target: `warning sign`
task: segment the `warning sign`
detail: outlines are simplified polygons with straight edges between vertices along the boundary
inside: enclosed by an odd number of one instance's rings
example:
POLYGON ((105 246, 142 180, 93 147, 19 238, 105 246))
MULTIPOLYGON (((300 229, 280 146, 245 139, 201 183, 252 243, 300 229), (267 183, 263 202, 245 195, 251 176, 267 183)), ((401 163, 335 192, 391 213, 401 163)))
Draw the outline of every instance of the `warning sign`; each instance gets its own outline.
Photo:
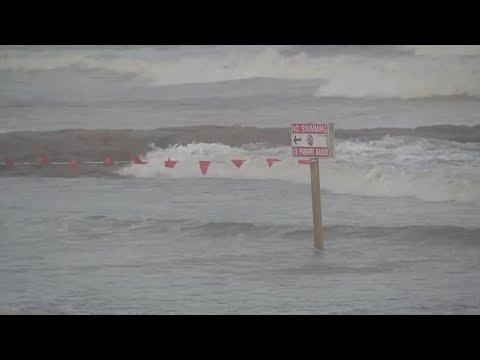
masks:
POLYGON ((332 123, 310 124, 312 123, 293 123, 291 127, 292 153, 294 157, 323 158, 333 158, 335 145, 334 127, 332 123))

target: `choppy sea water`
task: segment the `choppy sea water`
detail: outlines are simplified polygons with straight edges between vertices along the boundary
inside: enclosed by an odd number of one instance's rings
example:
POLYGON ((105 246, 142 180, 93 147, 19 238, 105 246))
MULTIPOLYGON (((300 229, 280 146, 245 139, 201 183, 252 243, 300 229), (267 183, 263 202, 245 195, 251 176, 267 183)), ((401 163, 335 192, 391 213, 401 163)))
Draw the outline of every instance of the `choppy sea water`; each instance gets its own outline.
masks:
POLYGON ((137 147, 149 164, 113 166, 110 175, 92 169, 77 176, 49 168, 43 173, 25 168, 20 175, 0 167, 0 313, 95 314, 433 314, 475 314, 479 312, 480 210, 480 143, 474 135, 478 132, 479 110, 478 47, 344 47, 266 46, 90 47, 0 47, 0 155, 33 159, 45 150, 59 161, 87 155, 101 161, 111 151, 130 155, 128 148, 137 147), (313 250, 309 166, 297 164, 290 154, 288 128, 291 122, 332 121, 338 130, 386 128, 378 137, 352 132, 337 139, 337 158, 320 162, 325 251, 313 250), (95 129, 159 129, 154 138, 96 135, 95 129), (200 173, 197 160, 213 160, 206 176, 200 173), (393 129, 413 129, 422 126, 427 130, 414 136, 393 129), (165 168, 162 163, 169 157, 180 161, 174 169, 165 168), (286 140, 279 131, 272 139, 263 129, 286 129, 286 140), (241 168, 235 168, 230 159, 246 159, 241 168), (181 128, 173 135, 161 137, 171 127, 181 128), (210 125, 236 126, 217 132, 210 125), (45 134, 47 130, 72 129, 65 133, 45 134), (265 158, 281 159, 268 168, 265 158), (94 131, 76 136, 80 127, 94 131))

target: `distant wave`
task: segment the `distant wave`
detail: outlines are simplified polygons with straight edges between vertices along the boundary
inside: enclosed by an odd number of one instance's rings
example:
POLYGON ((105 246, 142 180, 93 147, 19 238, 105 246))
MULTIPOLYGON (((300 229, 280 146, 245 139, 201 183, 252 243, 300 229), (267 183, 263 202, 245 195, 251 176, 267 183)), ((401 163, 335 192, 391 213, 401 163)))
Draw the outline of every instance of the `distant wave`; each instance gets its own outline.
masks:
POLYGON ((406 47, 404 51, 380 55, 375 52, 369 54, 362 51, 337 54, 320 52, 313 56, 308 52, 297 52, 290 54, 274 46, 254 49, 228 47, 218 50, 206 49, 194 51, 162 52, 140 52, 136 50, 110 51, 99 49, 66 49, 59 51, 0 49, 0 71, 52 71, 70 69, 85 71, 107 71, 115 74, 139 76, 155 86, 164 86, 178 84, 207 83, 234 80, 261 78, 296 80, 322 79, 326 82, 315 92, 315 96, 326 97, 370 98, 398 98, 407 99, 440 96, 464 96, 480 97, 480 48, 475 46, 422 46, 406 47))

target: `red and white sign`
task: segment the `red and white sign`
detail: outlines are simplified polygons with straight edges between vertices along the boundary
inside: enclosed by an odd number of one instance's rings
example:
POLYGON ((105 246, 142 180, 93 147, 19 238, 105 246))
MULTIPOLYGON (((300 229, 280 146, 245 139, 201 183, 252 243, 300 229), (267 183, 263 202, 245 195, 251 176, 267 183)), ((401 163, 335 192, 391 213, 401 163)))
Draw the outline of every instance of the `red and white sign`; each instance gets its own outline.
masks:
POLYGON ((334 158, 334 153, 335 143, 334 128, 332 123, 320 123, 316 124, 310 123, 293 123, 291 126, 292 151, 293 157, 320 158, 334 158))

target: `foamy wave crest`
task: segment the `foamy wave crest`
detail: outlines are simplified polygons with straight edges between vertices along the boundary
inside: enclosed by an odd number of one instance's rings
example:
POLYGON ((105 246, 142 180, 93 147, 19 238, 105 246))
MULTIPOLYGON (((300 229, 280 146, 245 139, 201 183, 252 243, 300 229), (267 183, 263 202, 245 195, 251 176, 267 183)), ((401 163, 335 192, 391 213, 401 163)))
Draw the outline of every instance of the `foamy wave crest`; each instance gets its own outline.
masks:
POLYGON ((398 98, 407 99, 440 96, 465 96, 480 97, 480 63, 477 57, 473 58, 428 56, 416 57, 401 56, 399 57, 362 59, 349 57, 337 58, 334 64, 328 64, 329 68, 328 82, 317 90, 315 95, 319 97, 329 96, 359 98, 398 98))
POLYGON ((119 170, 119 175, 129 175, 146 178, 166 176, 171 177, 194 177, 199 178, 208 177, 238 179, 277 179, 300 183, 304 183, 306 177, 309 173, 308 166, 295 167, 296 161, 290 158, 290 147, 261 149, 261 146, 245 146, 245 148, 238 148, 216 143, 194 143, 184 146, 178 145, 164 149, 156 149, 146 154, 149 164, 139 167, 129 166, 119 170), (206 175, 202 175, 199 169, 198 160, 213 160, 206 175), (163 162, 169 158, 179 161, 174 168, 166 168, 163 162), (271 168, 267 167, 266 158, 272 158, 283 159, 279 162, 275 162, 271 168), (246 160, 240 170, 230 161, 234 159, 246 160))
MULTIPOLYGON (((480 167, 465 168, 460 167, 452 169, 451 165, 434 164, 429 167, 432 161, 429 157, 439 153, 431 143, 412 143, 405 140, 387 138, 381 141, 363 144, 347 141, 339 142, 337 149, 337 159, 321 161, 321 187, 333 193, 365 196, 414 197, 427 201, 458 201, 463 202, 480 201, 480 167), (425 150, 428 154, 421 159, 425 150)), ((123 175, 148 178, 167 177, 250 179, 272 179, 304 184, 310 184, 309 166, 299 164, 291 156, 289 147, 282 147, 266 149, 256 148, 237 148, 219 144, 198 143, 184 146, 176 146, 166 149, 155 149, 145 156, 151 162, 144 166, 129 166, 118 171, 123 175), (206 175, 202 175, 199 169, 198 160, 214 160, 206 175), (163 162, 169 158, 180 161, 175 168, 166 168, 163 162), (266 164, 266 158, 280 158, 282 162, 275 162, 270 169, 266 164), (247 160, 239 170, 231 161, 232 159, 247 160)), ((452 150, 451 162, 469 163, 480 149, 475 148, 470 155, 459 155, 468 148, 456 152, 452 150)), ((460 147, 465 145, 455 144, 460 147)))
MULTIPOLYGON (((439 169, 449 166, 460 166, 464 169, 469 169, 480 168, 480 144, 476 143, 458 143, 460 142, 402 136, 394 137, 387 135, 378 140, 365 141, 353 140, 341 141, 337 146, 341 159, 349 162, 365 164, 394 166, 407 168, 418 167, 421 169, 432 167, 439 169)), ((461 171, 457 168, 456 172, 461 171)))
POLYGON ((102 57, 98 53, 92 54, 76 51, 65 51, 58 53, 39 52, 32 55, 12 50, 6 50, 0 51, 0 70, 28 71, 39 70, 52 70, 58 68, 74 67, 86 70, 105 70, 118 73, 123 73, 140 75, 149 80, 155 85, 166 85, 213 82, 264 77, 283 79, 309 79, 317 77, 316 72, 317 65, 303 53, 292 56, 282 56, 277 48, 268 48, 262 51, 252 52, 240 52, 232 50, 220 55, 216 55, 198 53, 179 56, 175 58, 158 56, 147 58, 135 58, 133 53, 120 52, 116 56, 102 57))
POLYGON ((27 52, 8 49, 0 50, 0 70, 21 71, 62 69, 71 67, 83 70, 103 70, 121 74, 133 74, 144 78, 154 85, 168 85, 192 83, 203 83, 258 78, 291 79, 320 79, 325 82, 314 94, 320 97, 383 98, 419 98, 437 96, 467 96, 480 97, 480 47, 439 47, 417 46, 406 48, 412 50, 381 55, 356 54, 344 55, 322 53, 314 55, 304 53, 286 54, 277 47, 249 50, 227 47, 221 52, 210 53, 207 51, 167 53, 160 51, 139 54, 138 51, 127 50, 105 53, 85 50, 52 52, 38 51, 27 52))

